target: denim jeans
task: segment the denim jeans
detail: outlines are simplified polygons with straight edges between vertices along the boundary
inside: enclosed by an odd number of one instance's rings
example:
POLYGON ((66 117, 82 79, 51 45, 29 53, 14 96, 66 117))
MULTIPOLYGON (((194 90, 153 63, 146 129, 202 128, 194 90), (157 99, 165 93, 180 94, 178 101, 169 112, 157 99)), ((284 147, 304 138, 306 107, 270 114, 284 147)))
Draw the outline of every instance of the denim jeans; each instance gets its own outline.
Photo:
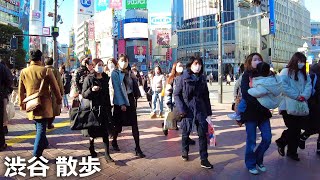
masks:
POLYGON ((64 107, 68 107, 69 106, 68 103, 68 97, 67 99, 68 95, 69 94, 65 94, 64 93, 63 98, 64 107))
POLYGON ((271 133, 270 121, 269 119, 259 123, 256 121, 248 121, 245 123, 246 127, 247 138, 246 142, 245 163, 247 168, 250 169, 256 168, 257 163, 258 165, 263 164, 263 160, 264 154, 267 150, 269 147, 271 143, 272 134, 271 133), (261 132, 262 140, 260 144, 256 150, 254 152, 254 150, 256 146, 256 131, 257 125, 261 132))
POLYGON ((156 108, 157 102, 159 99, 160 111, 159 113, 161 114, 163 111, 163 97, 161 96, 161 92, 153 92, 152 99, 153 105, 152 110, 153 108, 153 113, 156 113, 156 108))
MULTIPOLYGON (((208 124, 205 120, 200 121, 202 122, 196 121, 195 122, 197 128, 199 139, 199 149, 200 159, 203 160, 207 160, 208 156, 207 147, 207 140, 208 124)), ((189 151, 189 136, 192 130, 193 122, 193 120, 189 118, 184 118, 181 123, 182 135, 182 153, 186 152, 187 154, 189 151)))
POLYGON ((36 131, 36 135, 34 145, 33 155, 34 157, 38 157, 42 156, 42 154, 44 150, 48 145, 48 141, 46 135, 46 131, 47 123, 48 119, 37 119, 36 121, 35 119, 36 131))

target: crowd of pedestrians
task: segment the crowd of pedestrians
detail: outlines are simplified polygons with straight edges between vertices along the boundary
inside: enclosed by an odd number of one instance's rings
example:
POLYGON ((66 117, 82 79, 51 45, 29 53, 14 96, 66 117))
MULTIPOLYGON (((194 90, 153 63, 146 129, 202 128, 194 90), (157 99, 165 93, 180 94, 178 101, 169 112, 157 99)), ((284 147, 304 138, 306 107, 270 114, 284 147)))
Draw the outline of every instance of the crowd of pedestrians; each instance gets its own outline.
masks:
MULTIPOLYGON (((27 118, 35 122, 36 132, 33 155, 39 158, 49 143, 46 137, 46 129, 54 128, 53 122, 55 117, 60 115, 62 109, 70 110, 70 118, 73 111, 79 113, 83 108, 90 112, 86 128, 81 129, 82 135, 89 138, 89 152, 92 157, 97 157, 94 139, 102 137, 105 150, 105 161, 113 162, 110 152, 110 147, 115 151, 121 151, 118 142, 118 138, 124 126, 132 127, 132 134, 135 144, 135 155, 140 158, 144 158, 143 147, 140 146, 140 138, 137 114, 138 99, 145 95, 150 106, 150 118, 163 118, 161 125, 165 137, 172 130, 181 130, 182 134, 181 143, 181 158, 185 161, 189 161, 189 146, 197 143, 189 137, 193 129, 197 130, 199 138, 199 151, 201 167, 209 169, 214 167, 208 160, 208 121, 211 121, 212 112, 207 79, 202 59, 198 57, 190 57, 185 66, 180 60, 173 64, 170 74, 165 75, 159 65, 145 74, 139 71, 134 63, 130 68, 128 56, 122 54, 116 59, 110 59, 105 63, 99 58, 82 57, 80 61, 81 65, 77 71, 69 73, 63 64, 58 70, 53 67, 53 58, 47 58, 42 62, 42 51, 34 50, 30 52, 30 65, 21 71, 19 79, 18 95, 20 108, 27 111, 27 118), (173 114, 176 118, 172 126, 167 126, 168 114, 173 114)), ((273 72, 269 64, 265 62, 259 53, 253 53, 248 56, 238 72, 240 76, 234 87, 234 102, 232 107, 235 113, 227 116, 233 119, 240 126, 245 125, 246 131, 245 166, 251 174, 268 171, 264 164, 264 155, 271 143, 272 133, 270 122, 273 109, 278 108, 287 128, 283 132, 280 138, 275 141, 278 147, 278 151, 281 156, 287 155, 291 159, 299 162, 298 148, 305 149, 305 142, 311 135, 319 134, 317 145, 317 152, 320 156, 320 124, 318 120, 320 104, 320 64, 313 65, 310 69, 310 73, 306 73, 306 58, 304 54, 298 52, 293 55, 286 68, 282 69, 279 75, 273 72), (256 148, 257 128, 261 131, 262 142, 256 148)), ((6 149, 5 136, 7 132, 7 118, 5 108, 12 90, 14 79, 10 71, 4 64, 0 62, 0 151, 6 149)), ((231 76, 227 74, 227 85, 231 83, 231 76)), ((212 77, 208 83, 212 83, 212 77)))

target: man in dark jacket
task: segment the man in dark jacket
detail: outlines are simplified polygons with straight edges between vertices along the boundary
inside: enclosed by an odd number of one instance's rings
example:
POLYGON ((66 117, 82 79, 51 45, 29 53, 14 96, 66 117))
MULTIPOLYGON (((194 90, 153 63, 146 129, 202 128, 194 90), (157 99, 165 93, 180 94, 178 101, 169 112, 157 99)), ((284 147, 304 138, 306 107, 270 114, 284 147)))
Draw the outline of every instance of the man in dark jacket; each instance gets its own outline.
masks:
POLYGON ((65 65, 62 65, 59 69, 60 74, 61 74, 63 86, 64 88, 64 94, 63 98, 64 108, 69 108, 68 102, 68 98, 67 97, 70 92, 71 86, 71 76, 67 70, 66 72, 66 68, 65 65))
POLYGON ((4 130, 3 125, 4 106, 3 100, 7 95, 8 88, 12 87, 13 79, 12 75, 3 64, 0 63, 0 151, 4 151, 2 150, 6 149, 7 145, 5 142, 4 130))
POLYGON ((76 83, 78 91, 80 94, 82 91, 82 86, 85 78, 89 73, 90 75, 90 71, 94 70, 93 69, 92 63, 90 59, 91 58, 86 57, 82 57, 80 61, 81 61, 81 65, 79 69, 77 70, 76 77, 76 83))

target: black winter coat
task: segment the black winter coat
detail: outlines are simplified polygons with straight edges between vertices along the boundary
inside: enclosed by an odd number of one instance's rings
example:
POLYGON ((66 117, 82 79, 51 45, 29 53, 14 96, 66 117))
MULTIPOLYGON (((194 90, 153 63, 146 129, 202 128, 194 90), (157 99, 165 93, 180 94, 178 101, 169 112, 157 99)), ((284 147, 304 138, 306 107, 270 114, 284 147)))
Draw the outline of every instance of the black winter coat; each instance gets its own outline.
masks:
POLYGON ((76 74, 76 85, 79 92, 80 94, 82 91, 82 89, 84 81, 87 75, 91 74, 90 73, 87 68, 86 66, 81 66, 78 70, 76 74))
POLYGON ((199 76, 197 81, 193 78, 193 74, 188 71, 184 71, 182 75, 176 78, 176 85, 173 92, 175 104, 177 111, 181 114, 185 114, 184 118, 187 118, 191 120, 197 119, 200 122, 206 122, 206 117, 212 115, 211 104, 210 105, 209 93, 207 85, 206 77, 203 75, 199 76))
POLYGON ((245 112, 243 113, 241 113, 241 122, 244 123, 247 121, 260 121, 260 122, 271 118, 272 116, 270 110, 261 105, 257 99, 249 94, 248 91, 250 88, 249 84, 250 82, 250 78, 254 77, 254 71, 245 71, 242 76, 241 87, 242 98, 245 100, 247 106, 245 112))
POLYGON ((62 76, 62 78, 64 89, 64 94, 68 94, 70 93, 71 85, 71 76, 67 70, 62 76))
POLYGON ((83 86, 82 92, 83 98, 87 99, 92 100, 92 106, 97 109, 100 107, 100 114, 99 119, 101 123, 101 127, 95 128, 91 128, 87 130, 82 130, 82 134, 85 136, 96 137, 105 137, 108 135, 108 131, 109 125, 112 121, 111 106, 109 92, 109 78, 104 72, 102 75, 102 79, 96 79, 95 74, 91 74, 86 77, 84 81, 83 86), (91 90, 93 86, 99 86, 100 90, 95 92, 91 90))
POLYGON ((304 121, 304 124, 303 129, 307 130, 312 133, 314 134, 316 133, 320 133, 320 73, 317 74, 317 79, 314 87, 315 74, 311 74, 310 77, 312 81, 312 86, 315 91, 314 90, 314 94, 312 94, 308 101, 309 109, 309 114, 308 119, 304 121))

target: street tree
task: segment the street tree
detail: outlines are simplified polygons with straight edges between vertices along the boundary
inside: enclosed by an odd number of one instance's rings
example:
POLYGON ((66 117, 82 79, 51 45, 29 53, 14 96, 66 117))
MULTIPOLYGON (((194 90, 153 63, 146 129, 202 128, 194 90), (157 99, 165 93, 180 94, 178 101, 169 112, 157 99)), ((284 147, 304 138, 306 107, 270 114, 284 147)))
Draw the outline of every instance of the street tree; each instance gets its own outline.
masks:
POLYGON ((11 25, 8 25, 0 24, 0 59, 4 60, 10 69, 11 68, 21 69, 25 67, 26 61, 25 63, 26 52, 23 48, 23 41, 24 37, 22 36, 18 36, 18 46, 16 50, 11 50, 10 47, 10 41, 14 34, 15 35, 21 35, 23 34, 22 30, 18 28, 11 25))

